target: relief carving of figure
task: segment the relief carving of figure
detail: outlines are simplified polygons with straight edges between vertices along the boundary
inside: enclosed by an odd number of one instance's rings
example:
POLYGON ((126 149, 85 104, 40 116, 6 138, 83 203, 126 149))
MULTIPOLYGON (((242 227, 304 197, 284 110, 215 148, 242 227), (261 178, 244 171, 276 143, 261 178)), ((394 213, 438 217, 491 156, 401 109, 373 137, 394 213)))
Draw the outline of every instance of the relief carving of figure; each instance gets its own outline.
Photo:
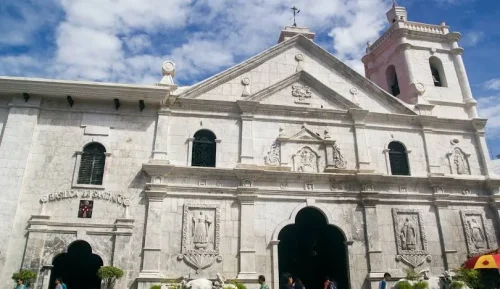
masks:
POLYGON ((316 157, 315 153, 311 151, 312 150, 306 147, 302 149, 298 156, 299 158, 299 163, 297 169, 297 171, 302 172, 317 172, 317 168, 316 157))
POLYGON ((333 146, 333 166, 336 168, 343 169, 345 168, 347 163, 344 158, 339 149, 336 143, 334 143, 333 146))
POLYGON ((470 174, 470 173, 467 162, 463 153, 460 148, 455 148, 454 151, 454 158, 453 160, 456 167, 457 174, 461 175, 468 174, 466 175, 470 174))
POLYGON ((274 166, 278 166, 280 163, 280 147, 278 143, 276 142, 274 142, 271 146, 271 147, 266 156, 265 157, 265 164, 267 165, 274 166))
POLYGON ((485 237, 481 227, 477 222, 476 219, 471 219, 468 223, 469 228, 471 236, 471 239, 477 249, 483 248, 486 246, 485 237))
POLYGON ((406 218, 404 225, 402 227, 400 232, 401 244, 403 250, 415 250, 417 246, 416 230, 413 224, 409 219, 410 218, 406 218))
POLYGON ((193 241, 195 248, 199 249, 206 248, 208 244, 208 236, 210 225, 212 222, 210 221, 208 216, 204 214, 201 210, 198 215, 194 215, 192 219, 193 219, 193 241))

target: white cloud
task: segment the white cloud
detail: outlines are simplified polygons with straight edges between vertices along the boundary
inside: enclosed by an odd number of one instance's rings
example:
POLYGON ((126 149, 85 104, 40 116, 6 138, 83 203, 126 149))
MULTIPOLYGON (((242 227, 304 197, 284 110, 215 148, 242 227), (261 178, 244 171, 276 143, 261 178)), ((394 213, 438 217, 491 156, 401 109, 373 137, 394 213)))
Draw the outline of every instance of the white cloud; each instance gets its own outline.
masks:
POLYGON ((462 39, 462 44, 465 46, 469 46, 469 47, 477 45, 483 38, 484 36, 484 32, 480 31, 473 31, 465 33, 462 39))
MULTIPOLYGON (((364 70, 360 60, 363 55, 366 41, 376 39, 385 25, 385 12, 389 5, 388 0, 296 0, 267 0, 170 0, 166 3, 162 0, 57 0, 65 14, 64 20, 58 24, 55 40, 57 48, 43 76, 54 76, 58 78, 137 83, 154 79, 159 80, 161 63, 168 59, 177 63, 177 77, 184 82, 191 82, 207 76, 254 55, 276 43, 280 31, 285 24, 291 25, 291 5, 303 8, 296 20, 299 26, 307 26, 317 33, 327 33, 331 38, 330 44, 338 58, 360 72, 364 70)), ((20 31, 24 36, 30 33, 20 31)))
POLYGON ((493 79, 486 81, 483 85, 484 88, 490 90, 500 90, 500 78, 496 78, 498 79, 493 79))
POLYGON ((478 98, 478 105, 479 115, 484 118, 488 119, 486 130, 487 128, 488 137, 492 139, 500 139, 500 95, 478 98))

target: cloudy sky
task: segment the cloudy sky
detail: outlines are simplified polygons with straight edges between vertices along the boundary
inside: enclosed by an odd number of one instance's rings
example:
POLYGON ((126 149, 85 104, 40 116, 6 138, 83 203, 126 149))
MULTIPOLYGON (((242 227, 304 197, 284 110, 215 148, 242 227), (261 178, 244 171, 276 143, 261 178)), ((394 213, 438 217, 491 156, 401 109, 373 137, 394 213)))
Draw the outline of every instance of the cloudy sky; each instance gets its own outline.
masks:
MULTIPOLYGON (((36 77, 130 83, 155 83, 161 78, 160 67, 163 60, 173 60, 177 67, 176 81, 182 85, 192 84, 258 53, 275 44, 281 28, 292 23, 290 7, 294 5, 302 9, 297 20, 299 26, 308 26, 317 34, 316 42, 355 69, 362 73, 361 59, 367 41, 374 41, 386 27, 385 13, 391 4, 391 0, 22 0, 0 0, 0 75, 36 77)), ((463 36, 461 44, 465 49, 464 57, 473 92, 479 103, 481 116, 489 118, 488 131, 488 141, 492 155, 500 154, 500 59, 498 54, 500 43, 500 20, 494 14, 500 10, 500 0, 398 0, 399 4, 406 7, 411 21, 439 24, 445 20, 452 30, 461 32, 463 36)))

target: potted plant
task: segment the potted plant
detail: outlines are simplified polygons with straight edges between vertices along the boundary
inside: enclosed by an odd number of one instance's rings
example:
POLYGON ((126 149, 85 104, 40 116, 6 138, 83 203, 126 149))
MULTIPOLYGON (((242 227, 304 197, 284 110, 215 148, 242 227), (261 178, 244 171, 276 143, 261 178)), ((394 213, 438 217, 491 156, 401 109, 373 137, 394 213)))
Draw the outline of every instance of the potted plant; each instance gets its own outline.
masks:
POLYGON ((116 280, 122 277, 124 273, 122 269, 116 267, 110 266, 102 266, 98 271, 97 276, 103 281, 105 289, 111 289, 114 287, 116 280))
POLYGON ((26 287, 29 287, 36 279, 37 274, 34 271, 30 270, 20 270, 19 272, 13 273, 12 278, 15 281, 20 280, 18 279, 22 280, 24 285, 26 285, 26 287))

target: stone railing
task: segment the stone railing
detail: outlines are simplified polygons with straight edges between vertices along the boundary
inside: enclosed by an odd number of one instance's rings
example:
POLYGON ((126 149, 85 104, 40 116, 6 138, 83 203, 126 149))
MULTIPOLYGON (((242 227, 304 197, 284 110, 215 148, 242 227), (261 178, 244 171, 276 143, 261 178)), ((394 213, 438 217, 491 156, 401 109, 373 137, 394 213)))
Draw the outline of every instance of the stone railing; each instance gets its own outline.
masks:
POLYGON ((414 22, 404 22, 404 28, 415 31, 427 32, 428 33, 439 34, 444 35, 448 33, 448 27, 444 25, 433 25, 414 22))

